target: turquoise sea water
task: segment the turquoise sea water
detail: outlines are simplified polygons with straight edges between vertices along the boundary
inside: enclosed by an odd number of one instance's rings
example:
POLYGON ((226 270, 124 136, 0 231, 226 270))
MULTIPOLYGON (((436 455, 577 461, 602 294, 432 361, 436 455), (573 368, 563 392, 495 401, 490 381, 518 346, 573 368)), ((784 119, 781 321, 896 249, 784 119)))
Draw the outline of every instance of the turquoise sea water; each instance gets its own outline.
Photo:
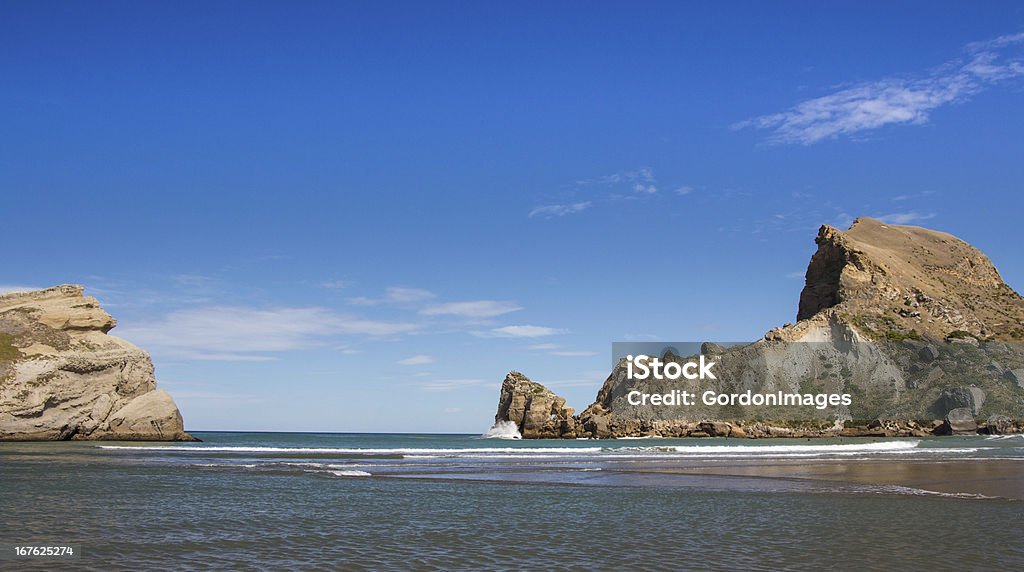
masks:
POLYGON ((165 569, 664 569, 844 570, 931 569, 1018 569, 1023 567, 1024 437, 973 437, 932 439, 820 440, 639 439, 635 440, 519 441, 452 435, 197 433, 203 443, 0 443, 0 546, 73 544, 81 548, 79 558, 58 562, 0 560, 0 568, 119 570, 165 569))

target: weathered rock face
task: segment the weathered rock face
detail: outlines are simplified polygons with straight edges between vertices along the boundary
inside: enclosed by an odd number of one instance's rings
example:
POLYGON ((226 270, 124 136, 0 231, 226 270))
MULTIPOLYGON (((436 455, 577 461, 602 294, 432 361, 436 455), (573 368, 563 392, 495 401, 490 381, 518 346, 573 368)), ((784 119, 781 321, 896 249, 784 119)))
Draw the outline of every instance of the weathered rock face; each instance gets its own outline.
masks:
POLYGON ((558 396, 539 383, 535 383, 519 372, 513 371, 508 374, 503 382, 495 422, 508 421, 516 424, 523 438, 548 438, 566 436, 574 431, 573 409, 565 406, 565 399, 558 396))
POLYGON ((936 404, 935 410, 940 418, 952 410, 964 408, 971 412, 972 416, 979 414, 985 402, 986 396, 985 392, 981 389, 977 387, 955 387, 944 390, 936 404))
POLYGON ((0 295, 0 440, 102 439, 107 440, 193 440, 184 430, 182 418, 170 395, 156 388, 153 365, 147 353, 126 341, 108 334, 117 322, 100 307, 96 298, 84 296, 82 286, 63 285, 43 290, 0 295))
MULTIPOLYGON (((801 294, 797 320, 809 319, 831 307, 868 337, 883 337, 915 332, 923 336, 942 339, 957 331, 980 338, 1024 341, 1024 299, 1005 284, 989 259, 977 249, 952 235, 919 227, 891 225, 869 218, 860 218, 845 232, 827 225, 822 226, 816 240, 819 249, 813 256, 806 272, 806 284, 801 294)), ((977 341, 961 334, 953 340, 977 341)))
MULTIPOLYGON (((734 348, 705 343, 700 352, 717 360, 718 380, 629 380, 623 360, 613 370, 599 390, 596 400, 575 419, 551 425, 543 432, 545 436, 560 426, 569 429, 558 436, 620 437, 645 435, 763 437, 920 435, 980 432, 1015 433, 1024 427, 1024 299, 1003 282, 994 266, 979 250, 948 234, 916 227, 890 225, 862 217, 847 231, 821 226, 800 299, 797 324, 772 329, 758 342, 734 348), (850 395, 852 403, 819 411, 807 405, 758 407, 750 405, 659 405, 628 403, 631 390, 665 395, 673 391, 763 394, 850 395), (974 417, 989 416, 990 422, 979 426, 974 417)), ((663 359, 681 363, 690 359, 667 355, 663 359)))
POLYGON ((946 422, 951 433, 955 435, 973 434, 977 432, 978 425, 970 408, 958 408, 948 412, 946 416, 946 422))

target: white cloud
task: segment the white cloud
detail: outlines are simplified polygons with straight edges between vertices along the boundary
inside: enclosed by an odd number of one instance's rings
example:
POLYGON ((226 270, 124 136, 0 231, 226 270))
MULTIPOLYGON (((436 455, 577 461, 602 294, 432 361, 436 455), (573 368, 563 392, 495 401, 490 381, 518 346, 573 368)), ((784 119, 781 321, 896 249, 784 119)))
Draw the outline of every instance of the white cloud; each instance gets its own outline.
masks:
POLYGON ((551 217, 559 217, 579 212, 584 210, 592 206, 591 201, 587 201, 569 204, 551 205, 536 207, 527 216, 531 218, 536 216, 551 217))
POLYGON ((560 345, 551 343, 539 343, 526 346, 526 349, 537 351, 544 351, 553 356, 564 357, 581 357, 597 355, 597 352, 591 351, 585 351, 563 350, 560 345))
POLYGON ((423 289, 399 287, 390 287, 385 290, 385 295, 380 298, 373 298, 362 296, 348 298, 348 302, 353 305, 364 306, 373 306, 386 303, 391 304, 408 304, 422 302, 437 297, 434 293, 423 289))
POLYGON ((935 217, 935 213, 922 214, 917 212, 906 212, 902 213, 894 213, 872 217, 889 224, 904 225, 928 220, 935 217))
POLYGON ((30 286, 4 284, 0 286, 0 295, 5 294, 17 292, 24 292, 38 290, 42 288, 30 286))
POLYGON ((414 288, 392 287, 386 289, 386 297, 387 301, 397 303, 410 303, 423 301, 429 299, 434 298, 435 294, 427 290, 414 288))
POLYGON ((415 331, 419 326, 409 323, 368 320, 337 314, 325 308, 283 308, 263 309, 219 306, 180 310, 148 323, 124 326, 115 330, 118 335, 148 350, 161 351, 193 359, 261 361, 274 358, 265 354, 318 347, 333 337, 341 335, 375 336, 388 336, 415 331))
POLYGON ((344 280, 327 280, 320 283, 320 287, 327 289, 341 289, 348 288, 351 284, 351 282, 344 280))
POLYGON ((562 330, 548 327, 528 325, 514 325, 491 329, 490 333, 495 336, 502 337, 543 337, 562 333, 562 330))
POLYGON ((647 167, 641 167, 637 169, 620 171, 612 174, 591 179, 578 180, 576 184, 581 186, 644 182, 651 183, 656 181, 651 168, 647 167))
POLYGON ((353 305, 364 306, 371 306, 379 304, 381 302, 380 300, 362 296, 357 297, 353 297, 346 300, 353 305))
POLYGON ((478 300, 447 303, 429 306, 420 311, 420 314, 429 316, 450 315, 468 318, 489 318, 521 310, 522 307, 510 301, 478 300))
POLYGON ((678 187, 674 192, 679 195, 685 195, 690 194, 694 190, 692 186, 685 186, 678 187))
POLYGON ((433 392, 444 392, 476 386, 480 386, 484 385, 484 381, 479 379, 443 379, 428 382, 424 382, 419 385, 423 390, 433 392))
POLYGON ((435 360, 432 356, 420 354, 420 355, 411 356, 411 357, 400 360, 397 363, 401 365, 421 365, 430 364, 434 362, 435 360))
POLYGON ((1024 75, 1024 61, 1003 56, 1001 50, 1024 41, 1024 33, 967 45, 968 60, 950 61, 923 79, 889 78, 860 84, 831 94, 802 102, 784 112, 761 116, 735 124, 732 128, 739 129, 748 127, 773 130, 769 141, 775 143, 799 143, 804 145, 879 128, 887 125, 927 123, 932 111, 942 106, 962 102, 996 82, 1024 75))
POLYGON ((654 185, 650 184, 635 183, 632 190, 636 193, 653 194, 657 192, 657 189, 654 185))
POLYGON ((539 344, 534 344, 527 346, 527 349, 532 350, 554 350, 559 348, 560 346, 556 344, 550 343, 543 343, 539 344))
MULTIPOLYGON (((198 390, 176 390, 172 389, 174 398, 176 402, 181 403, 196 402, 207 403, 211 401, 226 402, 231 402, 233 405, 242 403, 251 404, 264 403, 270 400, 265 397, 258 397, 250 394, 242 393, 235 393, 213 392, 198 390)), ((169 389, 165 385, 164 389, 169 389)))

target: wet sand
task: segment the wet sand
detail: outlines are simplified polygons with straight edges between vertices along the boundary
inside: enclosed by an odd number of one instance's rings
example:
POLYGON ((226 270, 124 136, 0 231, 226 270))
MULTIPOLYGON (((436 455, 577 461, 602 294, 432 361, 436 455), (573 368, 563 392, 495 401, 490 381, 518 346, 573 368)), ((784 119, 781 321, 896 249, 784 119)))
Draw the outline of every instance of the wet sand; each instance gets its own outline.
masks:
POLYGON ((886 460, 870 461, 796 461, 740 462, 724 464, 712 463, 698 466, 613 469, 618 473, 683 477, 683 481, 703 481, 719 478, 718 486, 726 488, 747 488, 752 480, 778 481, 780 488, 800 488, 801 483, 812 489, 830 485, 878 487, 901 487, 951 495, 990 497, 1024 500, 1024 461, 998 459, 969 460, 915 461, 886 460))

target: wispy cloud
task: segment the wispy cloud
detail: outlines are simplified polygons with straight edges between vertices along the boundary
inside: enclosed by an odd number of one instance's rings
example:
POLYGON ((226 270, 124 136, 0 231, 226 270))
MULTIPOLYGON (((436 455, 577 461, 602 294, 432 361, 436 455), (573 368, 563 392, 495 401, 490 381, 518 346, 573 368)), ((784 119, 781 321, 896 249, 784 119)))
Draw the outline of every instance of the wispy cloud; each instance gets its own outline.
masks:
POLYGON ((571 350, 562 349, 561 345, 550 343, 539 343, 526 346, 527 350, 543 351, 550 355, 560 357, 585 357, 597 355, 597 351, 571 350))
POLYGON ((283 308, 263 309, 219 306, 174 311, 159 319, 146 323, 124 326, 115 330, 116 334, 150 350, 201 360, 254 361, 273 359, 272 353, 307 349, 323 346, 331 337, 349 335, 379 337, 407 333, 418 329, 417 324, 371 320, 337 314, 325 308, 283 308))
POLYGON ((320 287, 327 289, 341 289, 348 288, 351 284, 351 282, 344 280, 336 280, 327 280, 320 283, 320 287))
MULTIPOLYGON (((527 215, 531 218, 537 217, 548 218, 562 217, 594 207, 622 201, 628 201, 638 203, 648 200, 656 200, 664 195, 659 191, 670 187, 660 184, 652 168, 644 166, 635 169, 623 170, 607 175, 576 180, 558 203, 534 207, 527 215)), ((674 194, 683 196, 693 191, 692 186, 675 186, 674 194)))
POLYGON ((916 212, 906 212, 902 213, 895 213, 880 215, 872 217, 886 223, 900 225, 911 224, 928 220, 935 217, 936 213, 930 213, 924 214, 916 212))
POLYGON ((477 386, 482 386, 486 383, 480 379, 443 379, 420 383, 419 385, 423 390, 433 392, 445 392, 477 386))
POLYGON ((363 296, 348 298, 350 304, 361 306, 373 306, 381 304, 407 304, 423 302, 436 297, 434 293, 424 289, 400 287, 391 287, 386 289, 384 296, 379 298, 372 298, 363 296))
POLYGON ((542 206, 536 207, 529 212, 529 218, 538 217, 561 217, 566 215, 580 212, 592 206, 591 201, 584 201, 568 204, 559 204, 542 206))
POLYGON ((613 174, 587 179, 581 179, 576 181, 577 186, 608 185, 623 183, 655 183, 656 179, 651 168, 647 167, 641 167, 636 169, 619 171, 613 174))
POLYGON ((453 302, 429 306, 420 311, 421 315, 432 316, 450 315, 467 318, 489 318, 521 310, 522 307, 510 301, 478 300, 476 301, 469 301, 453 302))
POLYGON ((540 337, 544 337, 563 333, 563 330, 548 327, 529 325, 514 325, 497 328, 490 330, 491 335, 499 337, 523 337, 527 338, 540 337))
POLYGON ((0 284, 0 295, 9 293, 18 292, 23 292, 37 290, 41 288, 32 286, 18 285, 4 284, 0 284))
POLYGON ((966 57, 946 63, 924 78, 889 78, 858 84, 831 94, 802 102, 784 112, 761 116, 735 124, 733 129, 752 128, 773 130, 768 140, 773 143, 797 143, 806 145, 891 125, 927 123, 932 111, 942 106, 962 102, 997 82, 1024 75, 1024 62, 1018 56, 1004 53, 1024 42, 1024 32, 970 44, 965 47, 966 57))
POLYGON ((532 344, 526 347, 531 350, 557 350, 560 346, 556 344, 550 343, 540 343, 538 344, 532 344))
POLYGON ((401 365, 424 365, 434 363, 435 360, 432 356, 420 354, 420 355, 411 356, 411 357, 400 360, 397 363, 401 365))
POLYGON ((266 397, 260 397, 244 393, 234 393, 216 392, 197 390, 187 390, 173 389, 173 395, 175 400, 180 404, 182 403, 197 402, 206 404, 210 402, 229 402, 233 405, 244 404, 256 404, 269 402, 271 400, 266 397))
POLYGON ((393 287, 387 289, 386 296, 388 301, 399 303, 408 303, 424 301, 435 297, 435 294, 426 290, 414 288, 409 288, 393 287))

